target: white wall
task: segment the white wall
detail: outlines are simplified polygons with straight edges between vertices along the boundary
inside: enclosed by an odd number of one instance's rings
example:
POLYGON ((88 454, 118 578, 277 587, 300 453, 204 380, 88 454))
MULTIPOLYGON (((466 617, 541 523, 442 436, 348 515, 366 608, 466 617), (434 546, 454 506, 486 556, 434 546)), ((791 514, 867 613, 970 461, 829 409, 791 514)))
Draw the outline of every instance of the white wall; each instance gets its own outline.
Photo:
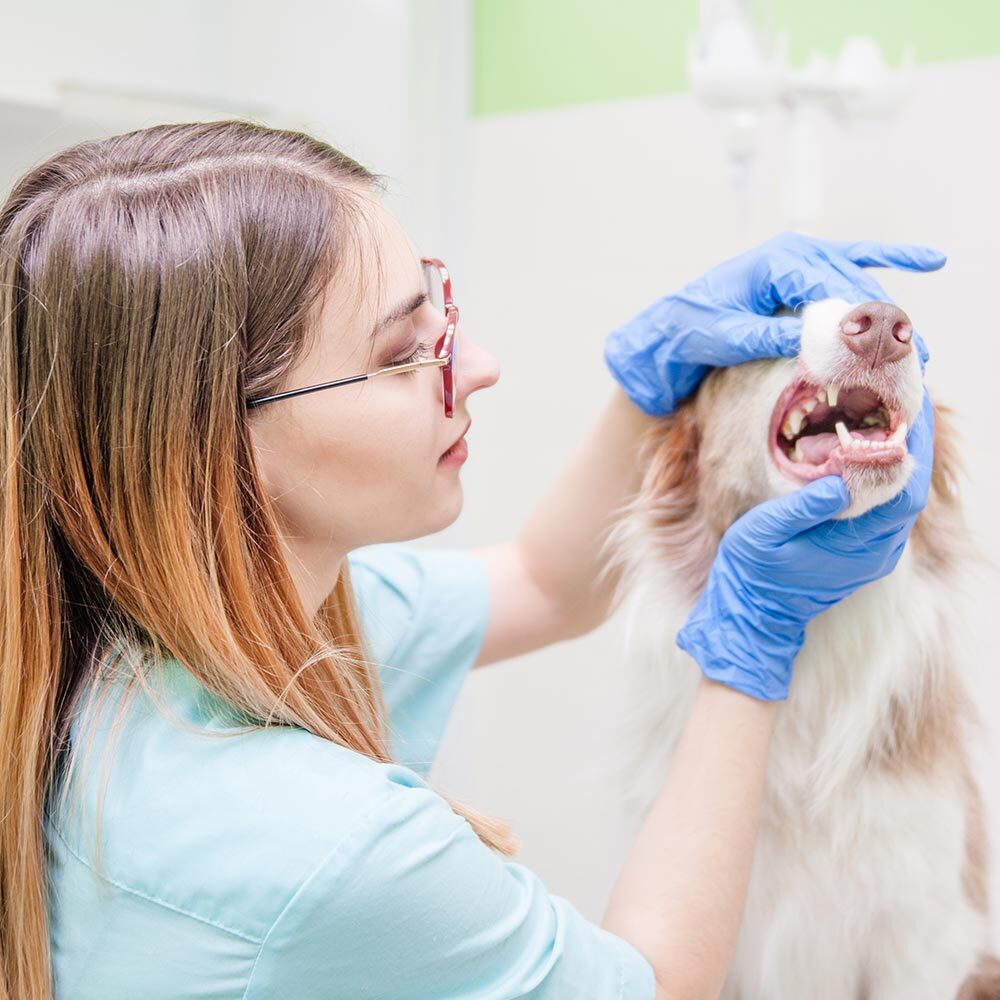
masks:
POLYGON ((6 54, 0 62, 0 191, 36 160, 76 141, 165 121, 209 120, 232 115, 311 132, 391 179, 387 202, 417 242, 460 253, 461 234, 450 191, 462 192, 460 163, 449 155, 456 122, 463 123, 468 102, 467 67, 468 5, 462 0, 374 0, 284 1, 280 6, 266 0, 180 0, 170 4, 122 4, 112 0, 51 0, 29 5, 0 0, 6 54))
MULTIPOLYGON (((600 357, 605 333, 645 305, 746 244, 735 239, 722 127, 686 94, 474 119, 470 136, 469 253, 466 270, 455 275, 465 335, 477 339, 501 357, 501 382, 471 401, 470 459, 463 472, 467 500, 463 516, 442 538, 471 545, 512 536, 595 418, 612 385, 600 357)), ((825 217, 813 232, 835 238, 926 242, 949 253, 949 264, 937 274, 921 275, 879 271, 876 276, 911 316, 931 348, 928 385, 963 415, 970 480, 964 497, 974 529, 990 558, 1000 557, 1000 476, 994 443, 1000 323, 990 304, 998 270, 1000 142, 995 122, 983 115, 982 96, 1000 90, 1000 59, 925 66, 916 72, 914 99, 891 125, 872 134, 827 135, 823 151, 831 184, 825 217)), ((473 673, 462 694, 433 776, 446 790, 510 820, 526 842, 521 859, 598 921, 625 851, 617 790, 603 776, 616 755, 608 732, 622 698, 620 622, 613 621, 587 637, 473 673)), ((776 115, 764 126, 769 143, 758 173, 750 243, 784 228, 787 149, 776 115)), ((991 577, 970 613, 983 671, 976 687, 991 728, 1000 734, 1000 680, 992 630, 998 588, 991 577)), ((1000 816, 1000 738, 992 736, 981 770, 992 813, 1000 816)), ((1000 901, 1000 862, 992 880, 1000 901)), ((994 823, 994 843, 1000 847, 1000 824, 994 823)))

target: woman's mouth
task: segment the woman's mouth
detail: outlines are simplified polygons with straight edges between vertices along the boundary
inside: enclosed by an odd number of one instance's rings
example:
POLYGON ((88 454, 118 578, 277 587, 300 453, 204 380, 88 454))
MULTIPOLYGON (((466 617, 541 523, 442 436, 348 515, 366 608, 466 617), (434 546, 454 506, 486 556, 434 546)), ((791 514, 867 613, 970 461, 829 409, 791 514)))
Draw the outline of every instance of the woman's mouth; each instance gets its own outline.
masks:
POLYGON ((461 465, 468 457, 468 446, 465 440, 465 435, 468 431, 471 424, 471 420, 461 435, 455 443, 451 446, 439 457, 438 465, 461 465))
POLYGON ((443 453, 439 460, 439 465, 460 465, 465 462, 468 457, 468 446, 464 439, 460 439, 457 443, 443 453))
POLYGON ((840 386, 833 384, 823 386, 803 380, 797 380, 787 387, 779 398, 772 415, 769 437, 775 463, 784 474, 799 481, 808 481, 827 475, 839 475, 849 466, 891 466, 903 461, 907 453, 905 440, 908 429, 901 412, 869 388, 840 386))

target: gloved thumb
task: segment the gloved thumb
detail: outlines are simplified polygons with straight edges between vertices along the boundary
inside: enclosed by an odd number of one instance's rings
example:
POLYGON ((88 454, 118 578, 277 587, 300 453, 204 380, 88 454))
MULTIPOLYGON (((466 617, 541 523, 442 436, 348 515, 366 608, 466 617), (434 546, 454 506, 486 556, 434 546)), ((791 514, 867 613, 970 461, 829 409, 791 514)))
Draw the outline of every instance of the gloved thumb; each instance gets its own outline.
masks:
POLYGON ((869 241, 853 241, 834 244, 847 259, 860 266, 874 266, 891 267, 914 271, 932 271, 941 268, 947 261, 946 255, 934 248, 920 245, 875 242, 869 241))
POLYGON ((850 505, 850 496, 842 478, 830 475, 813 481, 787 495, 764 502, 753 508, 732 527, 746 521, 745 530, 753 535, 757 541, 766 544, 778 544, 829 519, 850 505))

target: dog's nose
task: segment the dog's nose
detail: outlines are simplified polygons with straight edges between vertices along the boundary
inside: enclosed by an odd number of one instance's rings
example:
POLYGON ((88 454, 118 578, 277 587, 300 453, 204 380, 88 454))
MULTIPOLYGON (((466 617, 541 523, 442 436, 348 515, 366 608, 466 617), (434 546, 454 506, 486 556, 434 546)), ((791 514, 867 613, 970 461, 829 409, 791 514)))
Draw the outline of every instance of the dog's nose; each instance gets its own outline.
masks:
POLYGON ((912 323, 904 311, 895 305, 879 301, 872 301, 855 307, 841 320, 840 327, 841 336, 847 347, 867 363, 868 367, 874 368, 902 359, 911 350, 912 334, 912 323))

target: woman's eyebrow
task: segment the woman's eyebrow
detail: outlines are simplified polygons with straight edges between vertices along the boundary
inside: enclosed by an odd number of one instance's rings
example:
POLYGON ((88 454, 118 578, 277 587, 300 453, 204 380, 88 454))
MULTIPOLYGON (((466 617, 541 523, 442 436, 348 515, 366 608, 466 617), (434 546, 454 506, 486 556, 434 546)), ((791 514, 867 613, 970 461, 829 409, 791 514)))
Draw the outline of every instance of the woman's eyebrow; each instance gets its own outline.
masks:
POLYGON ((379 334, 400 320, 408 316, 428 300, 427 292, 422 292, 416 294, 409 299, 396 306, 375 325, 371 335, 372 339, 376 338, 379 334))

